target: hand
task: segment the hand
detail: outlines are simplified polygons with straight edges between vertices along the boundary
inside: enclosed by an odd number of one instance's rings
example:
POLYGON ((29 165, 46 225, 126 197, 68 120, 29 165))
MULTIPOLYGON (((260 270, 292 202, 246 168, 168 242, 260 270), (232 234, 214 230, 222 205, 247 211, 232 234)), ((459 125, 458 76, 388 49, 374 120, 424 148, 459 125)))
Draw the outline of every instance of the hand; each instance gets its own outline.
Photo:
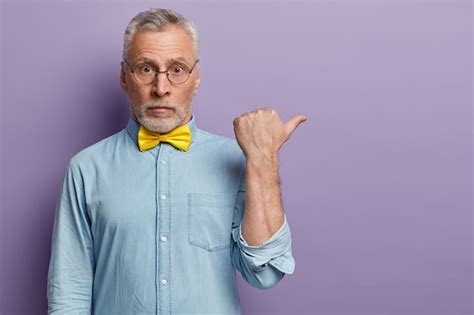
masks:
POLYGON ((245 113, 240 116, 235 118, 233 122, 236 139, 239 145, 247 158, 256 156, 259 157, 269 158, 276 154, 280 148, 288 139, 301 122, 305 121, 307 117, 300 115, 294 117, 284 124, 275 110, 268 108, 259 108, 257 110, 245 113))

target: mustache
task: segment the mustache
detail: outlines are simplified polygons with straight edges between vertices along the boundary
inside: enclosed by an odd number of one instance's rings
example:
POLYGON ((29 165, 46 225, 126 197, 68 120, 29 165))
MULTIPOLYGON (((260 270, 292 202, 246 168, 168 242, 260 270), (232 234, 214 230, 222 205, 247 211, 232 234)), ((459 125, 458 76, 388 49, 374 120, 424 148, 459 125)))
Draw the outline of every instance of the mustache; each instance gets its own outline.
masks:
POLYGON ((167 102, 158 102, 160 103, 145 104, 143 107, 146 109, 153 107, 164 107, 172 109, 176 108, 175 107, 174 105, 167 102))

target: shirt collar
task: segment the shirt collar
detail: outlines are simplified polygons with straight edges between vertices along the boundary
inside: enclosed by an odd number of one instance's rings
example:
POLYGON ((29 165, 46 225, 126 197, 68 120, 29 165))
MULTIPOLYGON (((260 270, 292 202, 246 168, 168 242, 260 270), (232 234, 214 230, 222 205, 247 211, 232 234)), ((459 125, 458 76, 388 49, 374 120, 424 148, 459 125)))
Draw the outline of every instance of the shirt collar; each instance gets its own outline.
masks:
MULTIPOLYGON (((136 145, 138 150, 138 132, 140 125, 138 122, 129 117, 128 123, 127 124, 126 129, 128 133, 136 145)), ((193 114, 190 121, 186 124, 190 127, 191 135, 191 146, 195 140, 197 128, 195 119, 195 115, 193 114)))

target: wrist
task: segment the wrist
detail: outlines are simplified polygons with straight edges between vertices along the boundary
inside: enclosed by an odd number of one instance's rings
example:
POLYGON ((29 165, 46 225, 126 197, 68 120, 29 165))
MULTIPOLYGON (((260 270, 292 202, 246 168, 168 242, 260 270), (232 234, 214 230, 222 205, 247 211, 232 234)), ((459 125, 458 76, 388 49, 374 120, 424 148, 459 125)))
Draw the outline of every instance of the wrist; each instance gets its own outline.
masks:
POLYGON ((263 166, 274 165, 278 164, 278 156, 277 152, 258 152, 260 153, 256 153, 248 154, 246 157, 247 164, 258 167, 259 166, 263 166))

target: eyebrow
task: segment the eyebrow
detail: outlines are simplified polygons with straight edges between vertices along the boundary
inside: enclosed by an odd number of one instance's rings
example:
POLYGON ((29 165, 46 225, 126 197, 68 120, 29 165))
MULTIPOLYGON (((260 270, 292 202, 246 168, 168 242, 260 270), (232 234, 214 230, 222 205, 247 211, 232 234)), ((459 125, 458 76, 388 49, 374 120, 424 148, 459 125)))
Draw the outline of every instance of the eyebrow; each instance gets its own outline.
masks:
MULTIPOLYGON (((181 57, 176 57, 178 58, 172 58, 168 60, 169 64, 172 64, 177 62, 184 63, 187 67, 187 61, 185 58, 181 57)), ((149 63, 155 66, 157 66, 157 64, 153 60, 149 58, 143 57, 144 58, 139 58, 136 63, 143 62, 149 63)))

